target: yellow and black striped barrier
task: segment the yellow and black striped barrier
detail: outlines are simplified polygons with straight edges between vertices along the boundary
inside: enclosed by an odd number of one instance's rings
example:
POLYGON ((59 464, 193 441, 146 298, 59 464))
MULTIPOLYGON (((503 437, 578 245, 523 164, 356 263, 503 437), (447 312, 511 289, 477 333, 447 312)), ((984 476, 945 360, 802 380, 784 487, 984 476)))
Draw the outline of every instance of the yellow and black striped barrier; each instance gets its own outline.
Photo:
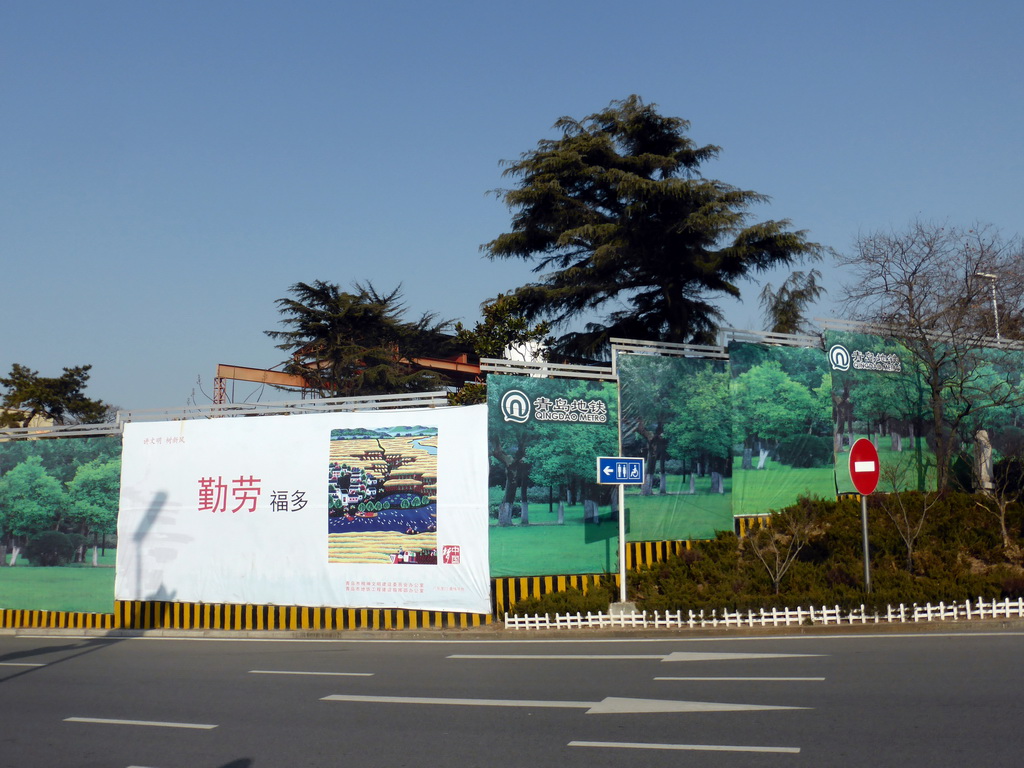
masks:
POLYGON ((740 538, 744 537, 757 527, 765 527, 770 525, 772 514, 762 514, 760 515, 749 515, 737 516, 734 518, 735 532, 740 538))
MULTIPOLYGON (((142 630, 317 631, 357 630, 466 629, 490 625, 520 600, 575 588, 585 592, 606 580, 618 587, 618 574, 584 574, 494 578, 492 582, 492 615, 422 610, 180 603, 157 601, 118 601, 111 613, 83 613, 20 609, 0 609, 0 628, 13 629, 33 628, 99 630, 142 630)), ((628 542, 626 550, 627 569, 631 570, 665 560, 692 547, 692 541, 628 542)))
POLYGON ((388 630, 431 628, 466 628, 488 624, 491 618, 487 615, 453 612, 397 609, 374 609, 216 604, 202 604, 133 601, 117 603, 116 614, 120 629, 192 629, 246 631, 275 630, 298 631, 325 631, 359 629, 388 630))
POLYGON ((598 586, 604 578, 613 579, 617 585, 618 575, 590 574, 581 575, 508 577, 497 578, 492 581, 492 600, 495 616, 500 617, 514 605, 524 599, 542 597, 547 594, 564 591, 568 589, 577 589, 586 594, 591 587, 598 586))
POLYGON ((116 614, 62 612, 54 611, 23 609, 0 609, 0 628, 44 628, 112 630, 116 628, 116 614))
POLYGON ((216 604, 199 604, 146 601, 116 602, 111 614, 11 609, 0 610, 0 628, 15 629, 148 630, 171 629, 179 630, 286 631, 387 630, 454 628, 464 629, 484 626, 493 622, 490 615, 454 612, 396 609, 372 609, 216 604))

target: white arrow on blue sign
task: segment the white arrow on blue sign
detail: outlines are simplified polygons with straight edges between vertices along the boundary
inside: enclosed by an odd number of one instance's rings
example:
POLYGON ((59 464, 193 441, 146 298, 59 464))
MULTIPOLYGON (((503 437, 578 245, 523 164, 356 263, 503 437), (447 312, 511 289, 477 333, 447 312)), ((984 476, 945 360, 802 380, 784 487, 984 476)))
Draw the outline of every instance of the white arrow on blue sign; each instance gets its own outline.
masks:
POLYGON ((597 457, 597 483, 602 484, 621 484, 638 485, 643 483, 644 477, 644 459, 629 457, 597 457))

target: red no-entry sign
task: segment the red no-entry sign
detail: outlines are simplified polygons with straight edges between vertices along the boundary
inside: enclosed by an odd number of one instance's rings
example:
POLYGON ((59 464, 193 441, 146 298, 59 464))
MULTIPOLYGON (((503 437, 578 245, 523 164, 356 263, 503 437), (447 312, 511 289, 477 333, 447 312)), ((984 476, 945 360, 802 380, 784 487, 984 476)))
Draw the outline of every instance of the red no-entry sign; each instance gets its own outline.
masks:
POLYGON ((880 467, 878 454, 874 445, 870 440, 862 438, 857 440, 851 448, 849 456, 849 466, 851 478, 856 489, 861 495, 868 495, 874 492, 878 484, 880 473, 880 467))

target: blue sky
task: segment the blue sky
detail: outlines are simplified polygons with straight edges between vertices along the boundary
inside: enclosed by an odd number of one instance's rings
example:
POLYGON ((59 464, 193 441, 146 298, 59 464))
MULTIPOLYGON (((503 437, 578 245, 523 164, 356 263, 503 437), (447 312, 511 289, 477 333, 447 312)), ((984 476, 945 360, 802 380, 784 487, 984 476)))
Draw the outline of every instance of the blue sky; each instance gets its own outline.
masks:
MULTIPOLYGON (((772 197, 754 213, 761 218, 787 218, 817 242, 847 252, 858 234, 905 226, 912 218, 991 223, 1008 235, 1023 233, 1024 89, 1021 84, 1024 5, 1018 2, 602 2, 233 2, 1 1, 0 13, 0 244, 6 289, 0 305, 0 372, 17 362, 53 376, 65 365, 93 364, 88 394, 124 408, 177 407, 211 392, 216 363, 270 368, 282 357, 262 331, 279 327, 275 303, 295 281, 370 281, 383 290, 402 284, 411 316, 427 311, 473 324, 481 301, 531 280, 527 264, 484 260, 478 247, 508 229, 510 214, 489 191, 503 185, 500 162, 532 148, 562 114, 581 118, 633 93, 690 122, 692 139, 723 147, 704 174, 772 197)), ((749 284, 743 304, 724 304, 733 327, 760 329, 759 284, 749 284)), ((234 398, 284 399, 284 395, 236 387, 234 398)), ((844 277, 825 265, 833 297, 844 277)))

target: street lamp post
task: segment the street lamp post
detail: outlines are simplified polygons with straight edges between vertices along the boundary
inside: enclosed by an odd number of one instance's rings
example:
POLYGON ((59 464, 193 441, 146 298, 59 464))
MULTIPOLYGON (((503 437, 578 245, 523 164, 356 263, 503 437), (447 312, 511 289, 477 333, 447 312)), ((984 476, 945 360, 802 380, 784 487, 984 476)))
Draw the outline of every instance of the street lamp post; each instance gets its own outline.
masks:
POLYGON ((998 275, 991 273, 976 272, 975 276, 990 280, 995 327, 995 332, 996 340, 1000 341, 1000 335, 998 309, 996 291, 996 283, 998 279, 998 275))

